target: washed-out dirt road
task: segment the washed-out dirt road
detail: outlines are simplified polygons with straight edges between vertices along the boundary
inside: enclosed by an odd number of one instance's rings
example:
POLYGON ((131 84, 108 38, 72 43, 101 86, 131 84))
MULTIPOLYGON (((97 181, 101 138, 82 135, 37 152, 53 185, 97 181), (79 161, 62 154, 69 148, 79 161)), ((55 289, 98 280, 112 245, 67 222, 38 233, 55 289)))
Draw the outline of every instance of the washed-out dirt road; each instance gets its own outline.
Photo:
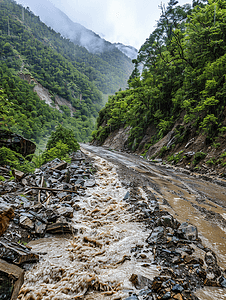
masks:
MULTIPOLYGON (((208 177, 202 176, 198 174, 192 174, 186 170, 179 170, 170 166, 160 166, 147 161, 137 156, 108 150, 100 147, 96 147, 88 145, 83 145, 83 148, 111 162, 117 166, 117 170, 121 180, 126 180, 137 186, 143 187, 144 186, 153 193, 158 201, 161 208, 168 211, 171 214, 180 222, 190 222, 198 228, 198 232, 204 246, 213 250, 217 256, 219 265, 226 270, 226 181, 208 177)), ((212 288, 206 289, 197 293, 201 299, 216 299, 220 299, 218 294, 214 296, 215 291, 212 288)), ((226 299, 226 291, 222 291, 222 299, 226 299)))
POLYGON ((204 300, 215 299, 226 300, 226 242, 226 182, 215 178, 206 178, 167 166, 161 166, 144 160, 138 156, 112 151, 99 147, 82 144, 82 150, 93 162, 94 167, 98 170, 96 174, 96 186, 87 190, 84 196, 78 198, 73 220, 79 232, 73 238, 69 237, 47 238, 33 241, 28 245, 41 256, 40 262, 25 273, 25 282, 22 288, 18 299, 25 300, 51 299, 55 300, 64 299, 126 299, 130 300, 183 299, 200 299, 204 300), (179 224, 188 223, 183 226, 179 224))

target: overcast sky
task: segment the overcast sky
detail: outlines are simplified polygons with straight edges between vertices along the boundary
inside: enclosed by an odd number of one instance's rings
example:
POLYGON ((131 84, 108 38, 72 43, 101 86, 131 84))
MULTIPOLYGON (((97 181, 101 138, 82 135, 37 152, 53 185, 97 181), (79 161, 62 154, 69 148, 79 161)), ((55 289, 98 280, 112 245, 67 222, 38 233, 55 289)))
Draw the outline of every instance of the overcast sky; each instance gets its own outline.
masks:
MULTIPOLYGON (((110 42, 120 42, 124 44, 134 46, 139 50, 140 46, 143 44, 155 27, 156 22, 159 18, 160 14, 159 6, 161 2, 167 4, 169 0, 112 0, 50 0, 53 4, 67 14, 72 21, 79 23, 87 28, 92 30, 110 42)), ((191 4, 193 0, 178 0, 180 5, 187 3, 191 4)), ((26 0, 16 0, 20 3, 26 2, 26 0)))

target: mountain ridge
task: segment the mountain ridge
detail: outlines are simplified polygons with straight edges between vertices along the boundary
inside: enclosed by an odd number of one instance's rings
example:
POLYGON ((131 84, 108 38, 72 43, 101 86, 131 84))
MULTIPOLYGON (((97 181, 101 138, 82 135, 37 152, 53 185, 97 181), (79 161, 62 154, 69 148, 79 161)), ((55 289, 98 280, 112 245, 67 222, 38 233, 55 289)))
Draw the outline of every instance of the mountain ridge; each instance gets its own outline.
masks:
POLYGON ((69 39, 77 45, 85 47, 90 53, 96 54, 110 51, 115 48, 117 49, 128 57, 132 59, 136 58, 136 55, 133 53, 138 53, 137 49, 131 46, 127 46, 120 43, 112 43, 106 40, 92 30, 88 29, 84 26, 79 23, 72 21, 67 15, 48 0, 39 0, 38 2, 34 0, 28 0, 24 1, 29 5, 29 7, 35 14, 39 16, 42 21, 48 26, 49 26, 59 33, 64 37, 69 39))

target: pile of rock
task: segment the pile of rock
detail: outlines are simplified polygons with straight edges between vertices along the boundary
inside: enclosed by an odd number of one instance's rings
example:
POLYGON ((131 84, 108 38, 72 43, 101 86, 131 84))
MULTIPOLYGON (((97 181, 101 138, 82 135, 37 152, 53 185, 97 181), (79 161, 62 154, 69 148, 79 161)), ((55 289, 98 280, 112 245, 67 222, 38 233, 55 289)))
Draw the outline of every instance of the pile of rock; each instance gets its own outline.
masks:
MULTIPOLYGON (((15 180, 7 180, 1 183, 0 193, 0 294, 11 295, 11 298, 7 296, 3 299, 16 299, 13 291, 19 290, 19 285, 23 284, 23 269, 20 273, 15 265, 21 265, 27 262, 37 261, 39 258, 37 254, 31 252, 26 245, 28 241, 42 237, 47 237, 53 234, 72 234, 76 233, 76 229, 71 221, 74 211, 79 209, 78 203, 79 197, 85 193, 85 188, 95 186, 95 182, 92 165, 89 162, 85 161, 85 157, 81 151, 77 151, 72 157, 72 162, 69 164, 63 161, 56 159, 44 165, 33 174, 27 174, 14 170, 15 180), (16 267, 14 279, 10 281, 11 270, 16 267), (5 282, 2 286, 1 282, 5 282)), ((8 167, 0 168, 5 176, 8 171, 8 167)))
MULTIPOLYGON (((161 299, 187 299, 189 300, 198 299, 194 294, 195 290, 202 287, 207 286, 226 288, 226 270, 223 270, 218 264, 216 256, 212 250, 203 246, 201 240, 198 236, 198 231, 196 227, 186 222, 181 224, 171 215, 166 211, 161 210, 153 194, 150 195, 148 201, 140 201, 132 194, 127 196, 124 200, 131 203, 133 207, 131 210, 137 213, 140 209, 139 220, 142 218, 152 230, 151 235, 146 239, 147 244, 145 248, 136 247, 131 250, 135 258, 139 258, 146 257, 147 252, 152 252, 154 258, 154 262, 160 269, 159 275, 152 280, 144 277, 139 274, 132 274, 130 280, 141 293, 133 294, 125 300, 146 299, 150 300, 161 299)), ((142 266, 146 267, 149 265, 145 264, 142 266)))

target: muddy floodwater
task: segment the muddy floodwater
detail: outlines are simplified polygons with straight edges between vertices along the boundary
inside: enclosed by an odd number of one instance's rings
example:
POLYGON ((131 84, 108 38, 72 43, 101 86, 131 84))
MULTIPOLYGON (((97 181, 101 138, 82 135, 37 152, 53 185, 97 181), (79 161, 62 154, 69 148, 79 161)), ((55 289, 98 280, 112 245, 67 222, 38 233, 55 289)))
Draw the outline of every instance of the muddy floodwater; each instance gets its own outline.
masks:
MULTIPOLYGON (((95 187, 87 189, 85 196, 77 196, 77 209, 74 213, 73 222, 78 231, 73 237, 69 236, 52 237, 37 240, 29 243, 32 250, 41 254, 40 262, 25 273, 25 281, 18 298, 22 300, 61 299, 124 299, 136 291, 130 280, 131 274, 139 274, 151 280, 158 275, 162 266, 155 265, 152 252, 148 250, 147 239, 152 231, 142 222, 137 220, 137 212, 130 209, 130 203, 126 202, 125 198, 131 182, 136 182, 141 198, 145 202, 147 190, 151 192, 157 200, 161 208, 167 211, 180 222, 189 222, 196 226, 203 245, 213 250, 221 268, 226 269, 226 185, 224 181, 215 183, 213 179, 209 182, 194 176, 187 175, 169 167, 157 166, 132 155, 114 152, 98 147, 83 145, 83 151, 92 158, 97 169, 95 187), (139 257, 133 255, 132 248, 140 248, 139 257)), ((206 287, 195 292, 196 296, 201 300, 218 299, 226 299, 226 290, 218 287, 206 287)))
POLYGON ((143 263, 152 261, 152 256, 147 256, 145 260, 138 261, 133 258, 130 251, 132 247, 139 245, 145 251, 145 241, 149 234, 150 234, 141 223, 137 223, 133 221, 133 216, 127 212, 127 205, 123 199, 127 191, 126 189, 122 187, 117 175, 115 167, 101 158, 96 158, 96 166, 99 170, 97 176, 97 184, 95 188, 89 189, 86 196, 77 198, 79 207, 74 216, 73 222, 75 223, 79 233, 72 239, 71 237, 48 238, 40 239, 29 244, 33 251, 46 254, 42 255, 39 263, 26 273, 25 283, 20 293, 19 299, 63 299, 106 299, 107 295, 110 299, 120 299, 134 289, 129 279, 135 271, 151 279, 158 274, 157 266, 151 264, 147 267, 142 267, 143 263))

